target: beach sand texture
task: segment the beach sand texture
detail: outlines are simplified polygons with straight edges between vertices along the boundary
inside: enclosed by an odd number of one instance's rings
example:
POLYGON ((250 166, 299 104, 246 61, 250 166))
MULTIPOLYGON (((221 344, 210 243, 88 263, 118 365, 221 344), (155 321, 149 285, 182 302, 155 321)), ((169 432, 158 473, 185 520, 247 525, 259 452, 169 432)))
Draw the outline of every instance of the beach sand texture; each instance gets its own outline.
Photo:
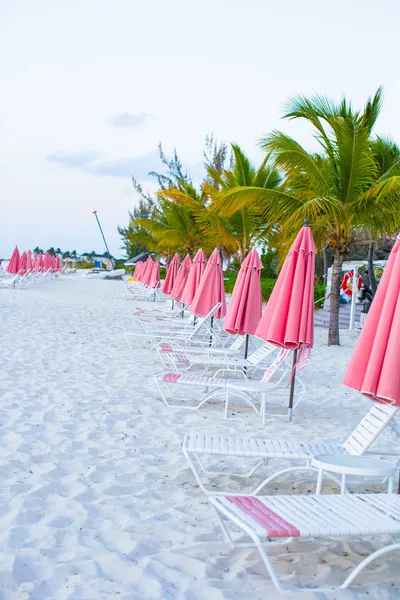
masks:
MULTIPOLYGON (((340 385, 357 334, 342 331, 342 348, 326 347, 327 330, 317 330, 312 363, 303 375, 308 387, 308 397, 295 413, 293 425, 273 417, 263 428, 257 415, 243 406, 224 422, 222 405, 214 404, 195 412, 169 409, 156 396, 152 375, 164 369, 146 349, 130 351, 122 334, 133 326, 129 314, 137 302, 125 300, 121 282, 86 280, 78 276, 64 277, 36 288, 0 291, 0 452, 1 474, 0 501, 0 600, 100 600, 114 598, 129 600, 272 600, 279 597, 254 549, 230 550, 223 541, 213 514, 185 462, 180 446, 184 433, 197 428, 200 432, 343 440, 370 407, 369 401, 340 385)), ((295 543, 270 549, 275 563, 286 584, 325 586, 343 580, 347 569, 360 560, 360 555, 382 546, 380 542, 336 541, 325 543, 295 543)), ((345 599, 400 599, 399 556, 391 555, 373 564, 358 580, 356 587, 342 593, 315 594, 311 591, 297 596, 300 600, 345 599)), ((281 492, 308 491, 313 484, 287 478, 278 485, 281 492)))

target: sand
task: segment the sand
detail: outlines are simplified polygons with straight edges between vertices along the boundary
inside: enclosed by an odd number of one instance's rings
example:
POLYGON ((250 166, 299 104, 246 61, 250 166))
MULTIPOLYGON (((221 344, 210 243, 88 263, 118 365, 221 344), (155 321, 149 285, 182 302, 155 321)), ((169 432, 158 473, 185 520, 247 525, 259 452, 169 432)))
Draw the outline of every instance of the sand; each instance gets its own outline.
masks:
MULTIPOLYGON (((296 436, 303 439, 321 438, 343 440, 370 406, 369 401, 339 385, 357 334, 344 331, 341 348, 326 348, 326 330, 317 331, 317 343, 312 363, 304 374, 308 389, 307 398, 297 411, 293 425, 272 417, 263 429, 256 414, 245 409, 231 411, 231 419, 224 421, 219 403, 195 412, 168 409, 156 395, 152 375, 164 369, 146 349, 130 351, 122 334, 131 327, 130 312, 135 303, 124 298, 121 282, 86 280, 74 274, 32 289, 0 290, 0 452, 1 474, 0 503, 0 600, 99 600, 113 598, 128 600, 253 600, 278 598, 256 551, 249 549, 231 550, 223 542, 214 517, 185 462, 179 446, 185 432, 192 430, 271 436, 296 436)), ((334 542, 324 543, 295 543, 270 550, 277 568, 287 584, 331 585, 342 580, 347 569, 360 560, 361 555, 381 546, 381 542, 334 542)), ((348 592, 322 594, 306 593, 296 596, 302 600, 362 598, 389 599, 400 598, 399 557, 392 555, 375 563, 348 592)), ((281 492, 305 491, 313 485, 288 478, 278 486, 281 492)))

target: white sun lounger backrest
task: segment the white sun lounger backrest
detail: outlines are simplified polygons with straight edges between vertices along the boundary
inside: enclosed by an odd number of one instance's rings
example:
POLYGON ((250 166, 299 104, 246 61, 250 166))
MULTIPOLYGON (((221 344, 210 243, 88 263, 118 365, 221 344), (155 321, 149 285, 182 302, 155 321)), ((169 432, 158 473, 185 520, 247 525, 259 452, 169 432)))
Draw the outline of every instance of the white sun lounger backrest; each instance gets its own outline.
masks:
POLYGON ((250 364, 254 366, 258 365, 261 361, 268 357, 272 352, 276 351, 277 347, 273 345, 266 341, 262 346, 252 353, 247 359, 250 364))
POLYGON ((239 350, 243 345, 245 341, 245 336, 243 336, 239 335, 235 340, 229 347, 229 349, 234 350, 239 350))
POLYGON ((196 324, 196 325, 191 333, 188 337, 188 339, 191 339, 196 336, 196 335, 206 322, 212 318, 221 306, 221 303, 217 303, 209 312, 205 317, 201 318, 199 318, 196 324))
POLYGON ((366 452, 386 426, 399 410, 399 408, 386 404, 374 404, 343 444, 343 448, 348 454, 355 455, 361 455, 366 452))

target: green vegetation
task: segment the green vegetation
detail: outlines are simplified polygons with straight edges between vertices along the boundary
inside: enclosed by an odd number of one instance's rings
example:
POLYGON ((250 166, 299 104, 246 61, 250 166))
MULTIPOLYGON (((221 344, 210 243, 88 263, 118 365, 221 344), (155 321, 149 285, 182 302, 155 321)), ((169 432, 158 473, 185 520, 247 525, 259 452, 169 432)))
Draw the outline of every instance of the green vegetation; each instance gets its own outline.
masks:
MULTIPOLYGON (((316 245, 320 255, 317 259, 317 274, 323 274, 332 264, 331 310, 328 344, 339 344, 339 294, 343 261, 356 252, 362 252, 368 260, 372 274, 374 254, 382 245, 382 240, 389 240, 389 248, 400 221, 400 148, 391 140, 373 135, 373 129, 381 109, 381 88, 367 101, 363 110, 357 112, 346 98, 337 103, 319 96, 308 98, 300 96, 287 102, 284 119, 305 121, 311 129, 319 151, 312 153, 285 132, 273 131, 262 138, 260 145, 265 154, 260 165, 255 166, 237 144, 218 143, 214 138, 207 138, 204 153, 205 177, 199 186, 194 185, 188 173, 184 172, 177 152, 170 158, 166 157, 160 144, 160 156, 167 173, 151 173, 157 180, 159 188, 155 196, 145 195, 134 178, 134 185, 142 203, 136 211, 132 211, 128 228, 119 228, 126 250, 141 247, 169 260, 175 252, 193 254, 200 246, 208 253, 215 246, 219 247, 227 263, 227 291, 231 283, 230 274, 236 272, 243 259, 253 247, 264 248, 262 280, 264 300, 269 296, 271 286, 294 238, 303 224, 305 218, 309 219, 316 245)), ((323 296, 322 283, 316 288, 316 300, 323 296)), ((370 286, 374 289, 373 275, 370 286)))

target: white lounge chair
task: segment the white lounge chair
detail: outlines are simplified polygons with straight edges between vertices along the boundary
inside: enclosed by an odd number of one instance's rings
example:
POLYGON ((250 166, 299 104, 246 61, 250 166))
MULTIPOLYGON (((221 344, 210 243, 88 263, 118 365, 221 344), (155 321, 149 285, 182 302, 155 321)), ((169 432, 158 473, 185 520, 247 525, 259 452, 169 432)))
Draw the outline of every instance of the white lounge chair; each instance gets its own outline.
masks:
POLYGON ((195 342, 195 344, 188 342, 186 344, 172 343, 167 343, 155 344, 151 349, 156 351, 162 363, 167 367, 171 364, 168 358, 168 353, 181 353, 201 355, 212 356, 216 357, 220 356, 227 357, 239 357, 243 355, 243 346, 245 342, 245 336, 237 336, 232 343, 228 345, 229 338, 223 338, 219 340, 216 336, 214 336, 212 345, 210 346, 209 340, 195 342), (218 341, 222 341, 225 345, 216 345, 218 341))
POLYGON ((374 404, 342 445, 334 441, 324 440, 303 442, 294 438, 290 440, 282 438, 272 439, 218 435, 209 435, 197 433, 185 435, 182 447, 184 455, 200 487, 205 494, 226 494, 226 491, 217 491, 214 486, 211 490, 203 483, 200 470, 208 476, 227 476, 229 472, 222 473, 208 469, 204 463, 204 459, 212 457, 225 458, 236 458, 255 459, 256 463, 249 472, 232 474, 246 479, 251 477, 262 467, 267 465, 269 461, 275 459, 289 461, 293 463, 300 462, 301 466, 280 469, 269 475, 250 492, 254 495, 259 493, 270 483, 278 477, 297 470, 302 471, 309 467, 313 456, 324 454, 338 454, 361 455, 366 453, 382 456, 400 456, 400 448, 386 449, 377 449, 374 453, 368 450, 386 426, 391 423, 399 408, 388 405, 374 404))
POLYGON ((268 356, 278 348, 268 342, 264 342, 263 345, 253 352, 246 358, 240 357, 235 354, 227 354, 219 353, 215 354, 200 352, 201 353, 192 352, 192 353, 184 351, 175 353, 175 352, 168 353, 167 357, 174 371, 179 373, 183 369, 187 370, 193 367, 201 367, 206 371, 213 367, 217 369, 215 376, 221 372, 243 373, 249 374, 262 367, 262 366, 268 356))
MULTIPOLYGON (((167 406, 174 408, 184 408, 192 410, 196 410, 212 399, 220 397, 226 402, 226 392, 232 382, 236 380, 214 376, 210 377, 172 372, 164 372, 155 377, 155 382, 162 399, 167 406), (188 405, 188 388, 196 389, 203 392, 200 399, 196 399, 196 405, 188 405), (179 390, 184 393, 179 396, 179 390)), ((285 376, 290 373, 290 369, 285 363, 275 360, 267 370, 264 376, 264 384, 269 386, 269 393, 273 393, 282 387, 285 376), (280 371, 278 380, 274 383, 271 382, 272 377, 280 371)), ((264 361, 268 356, 277 351, 277 347, 267 343, 265 343, 263 347, 259 349, 249 357, 250 363, 246 363, 254 368, 260 363, 264 361)), ((252 397, 248 392, 239 393, 237 395, 255 410, 256 414, 261 412, 256 406, 252 397)), ((246 375, 243 371, 239 371, 244 378, 246 375)), ((227 417, 227 412, 225 408, 225 417, 227 417)))
POLYGON ((145 332, 141 330, 131 331, 124 334, 130 348, 140 346, 148 342, 152 346, 157 343, 176 341, 181 343, 198 338, 203 339, 206 337, 212 342, 213 336, 218 334, 221 327, 217 322, 213 322, 213 318, 220 306, 220 302, 203 318, 199 318, 196 323, 192 328, 183 328, 172 333, 164 328, 145 332))
MULTIPOLYGON (((255 497, 231 496, 209 497, 208 499, 214 511, 225 538, 232 548, 255 545, 276 589, 282 594, 293 593, 293 586, 289 589, 283 585, 266 551, 266 547, 277 541, 286 544, 293 539, 318 539, 341 538, 348 540, 355 538, 367 538, 390 535, 400 536, 400 496, 393 494, 346 494, 342 495, 279 495, 255 497), (235 541, 230 529, 225 525, 228 520, 251 538, 252 542, 235 541)), ((388 553, 400 550, 400 543, 390 543, 366 558, 349 574, 341 585, 332 589, 346 589, 363 569, 376 559, 388 553)), ((333 588, 295 588, 295 591, 326 592, 333 588)))

